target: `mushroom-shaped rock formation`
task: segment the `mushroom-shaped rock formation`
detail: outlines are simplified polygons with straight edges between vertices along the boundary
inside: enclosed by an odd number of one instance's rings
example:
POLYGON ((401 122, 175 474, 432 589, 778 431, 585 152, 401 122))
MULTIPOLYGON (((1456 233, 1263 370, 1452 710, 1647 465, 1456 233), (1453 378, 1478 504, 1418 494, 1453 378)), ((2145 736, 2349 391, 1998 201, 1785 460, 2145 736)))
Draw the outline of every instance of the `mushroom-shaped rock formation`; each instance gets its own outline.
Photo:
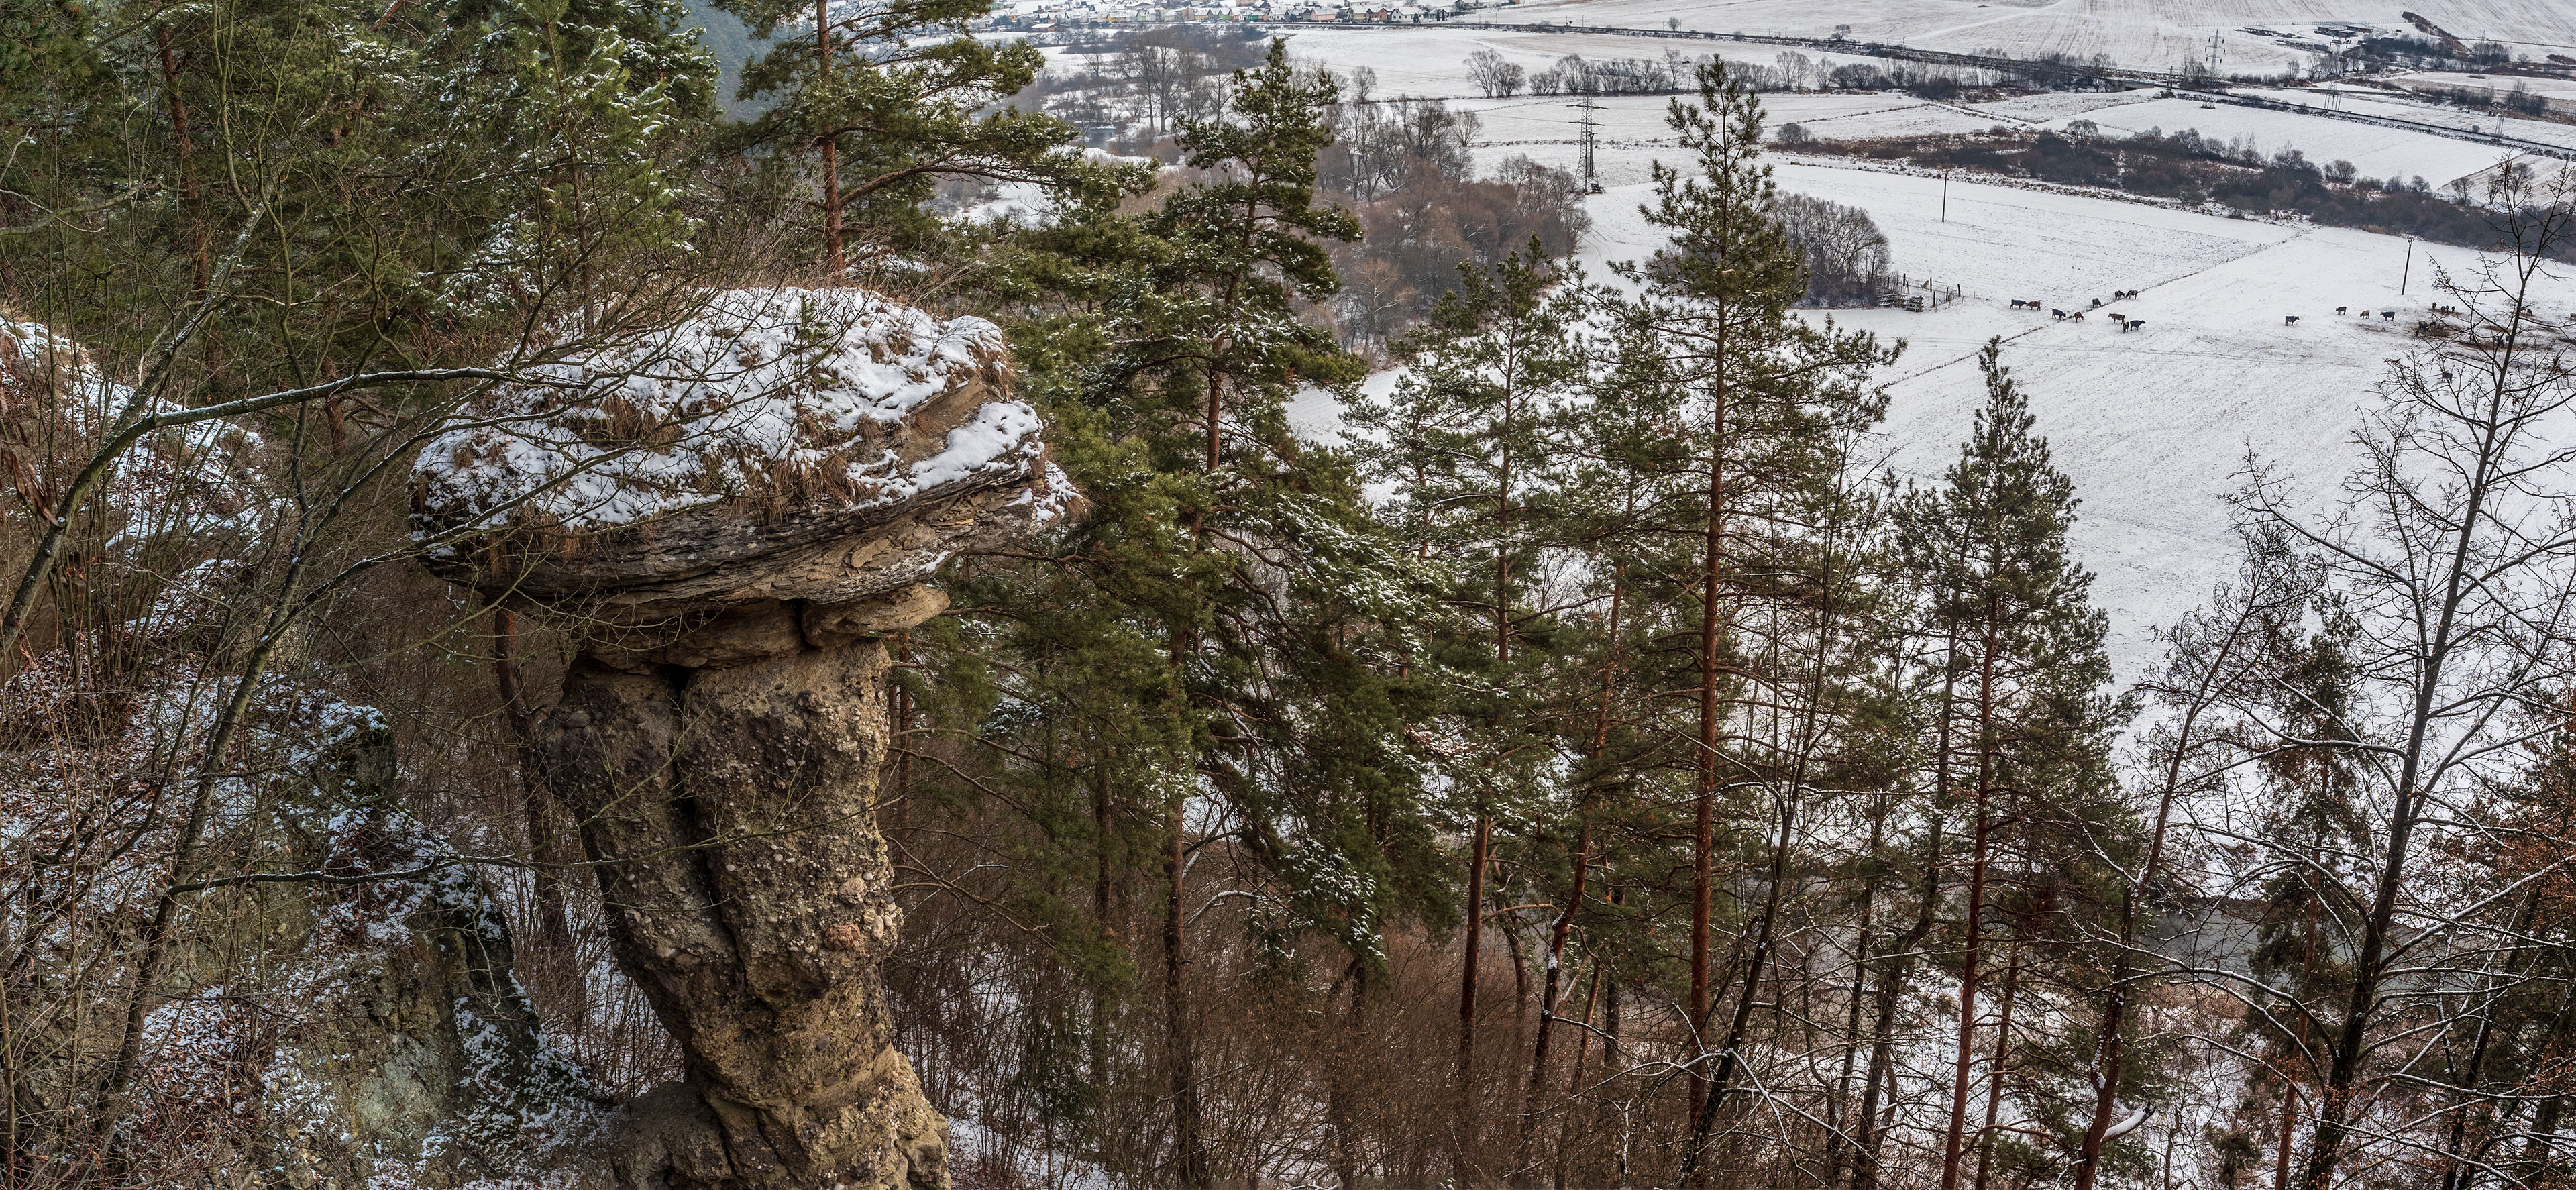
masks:
POLYGON ((899 927, 874 806, 886 743, 887 658, 880 638, 941 612, 946 598, 919 581, 957 550, 1026 533, 1060 512, 1071 491, 1043 454, 1035 410, 1011 398, 1007 353, 992 323, 934 316, 857 291, 740 290, 720 294, 690 320, 558 363, 463 410, 417 463, 414 520, 436 571, 498 600, 552 614, 586 640, 534 742, 543 784, 576 814, 601 883, 617 956, 685 1051, 687 1080, 643 1095, 623 1111, 607 1156, 625 1187, 936 1187, 945 1185, 945 1126, 891 1040, 878 968, 899 927))

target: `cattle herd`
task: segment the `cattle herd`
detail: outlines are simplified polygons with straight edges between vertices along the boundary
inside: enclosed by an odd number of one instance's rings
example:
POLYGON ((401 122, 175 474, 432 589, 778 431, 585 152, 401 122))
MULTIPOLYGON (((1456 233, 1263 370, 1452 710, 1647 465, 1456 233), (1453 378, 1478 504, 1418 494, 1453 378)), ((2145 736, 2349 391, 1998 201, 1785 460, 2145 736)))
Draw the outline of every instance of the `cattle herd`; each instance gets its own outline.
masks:
MULTIPOLYGON (((2452 338, 2461 332, 2457 326, 2439 321, 2445 316, 2457 317, 2460 313, 2457 307, 2435 304, 2430 307, 2432 318, 2414 323, 2414 331, 2418 337, 2452 338)), ((2105 305, 2105 299, 2093 298, 2089 306, 2072 310, 2047 306, 2037 299, 2010 299, 2010 306, 2015 310, 2045 311, 2055 320, 2084 321, 2088 311, 2105 305)), ((2119 311, 2102 311, 2110 324, 2124 331, 2136 331, 2147 325, 2143 320, 2127 318, 2119 311)), ((2356 316, 2365 322, 2376 314, 2384 324, 2393 324, 2399 315, 2395 309, 2361 309, 2356 316)), ((2110 302, 2139 297, 2139 290, 2115 291, 2110 302)), ((2298 326, 2303 316, 2290 314, 2283 317, 2283 326, 2298 326)), ((2335 315, 2354 317, 2354 312, 2349 305, 2334 307, 2335 315)), ((2576 346, 2576 331, 2570 331, 2561 342, 2576 346)), ((2526 308, 2519 312, 2526 317, 2538 318, 2538 314, 2526 308)), ((2567 321, 2576 325, 2576 313, 2570 313, 2567 321)))
MULTIPOLYGON (((2089 307, 2070 310, 2046 306, 2040 300, 2008 299, 2013 309, 2046 310, 2053 319, 2073 321, 2084 321, 2088 309, 2102 307, 2105 299, 2093 298, 2089 307)), ((2109 323, 2125 331, 2141 329, 2145 324, 2143 320, 2126 319, 2119 312, 2105 312, 2109 323)), ((2110 300, 2114 301, 2137 297, 2139 291, 2117 291, 2110 300)))
MULTIPOLYGON (((2071 310, 2047 306, 2037 299, 2009 299, 2012 309, 2045 310, 2055 320, 2084 321, 2088 310, 2106 305, 2105 299, 2093 298, 2088 307, 2071 310)), ((2140 330, 2145 324, 2143 320, 2131 319, 2116 311, 2106 311, 2105 315, 2110 324, 2125 331, 2140 330)), ((2109 300, 2114 302, 2139 297, 2139 290, 2117 290, 2109 300)), ((2397 310, 2382 309, 2375 312, 2384 322, 2393 323, 2397 317, 2397 310)), ((2295 326, 2302 320, 2300 315, 2284 315, 2284 326, 2295 326)), ((2458 313, 2455 309, 2437 305, 2431 308, 2435 315, 2458 313)), ((2350 306, 2337 306, 2334 312, 2340 316, 2351 316, 2350 306)), ((2373 316, 2374 310, 2364 309, 2357 316, 2365 320, 2373 316)), ((2431 324, 2419 322, 2416 327, 2419 334, 2424 333, 2431 324)), ((2576 322, 2576 315, 2571 315, 2570 322, 2576 322)))

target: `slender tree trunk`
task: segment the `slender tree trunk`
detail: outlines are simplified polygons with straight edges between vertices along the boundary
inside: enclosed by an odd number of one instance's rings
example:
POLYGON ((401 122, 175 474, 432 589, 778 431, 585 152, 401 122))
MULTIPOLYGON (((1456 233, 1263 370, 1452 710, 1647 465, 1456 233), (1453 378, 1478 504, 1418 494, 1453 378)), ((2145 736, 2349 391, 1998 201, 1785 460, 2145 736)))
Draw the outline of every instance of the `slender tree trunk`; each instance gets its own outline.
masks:
MULTIPOLYGON (((1092 811, 1095 829, 1093 907, 1097 928, 1113 947, 1124 947, 1123 933, 1112 920, 1113 869, 1110 844, 1111 820, 1111 779, 1105 758, 1095 756, 1093 767, 1092 811)), ((1110 1072, 1110 1035, 1113 1010, 1111 993, 1096 984, 1091 991, 1092 1018, 1087 1056, 1094 1086, 1107 1086, 1110 1072)))
POLYGON ((1591 799, 1589 790, 1607 745, 1610 709, 1618 668, 1615 648, 1624 599, 1624 567, 1619 567, 1614 578, 1607 636, 1613 643, 1613 658, 1605 664, 1586 759, 1586 792, 1578 809, 1578 833, 1572 853, 1572 875, 1568 899, 1552 925, 1531 1068, 1523 1102, 1520 1137, 1516 1147, 1515 1170, 1526 1164, 1540 1103, 1539 1092, 1544 1083, 1564 955, 1572 926, 1585 894, 1591 859, 1591 799))
MULTIPOLYGON (((846 273, 842 223, 842 200, 837 167, 837 130, 828 130, 820 137, 822 205, 824 221, 825 267, 837 283, 846 273)), ((819 76, 828 82, 832 75, 832 45, 830 33, 829 0, 816 0, 815 11, 819 76)))
POLYGON ((1883 1090, 1892 1111, 1895 1097, 1894 1079, 1895 1017, 1913 965, 1912 952, 1932 930, 1939 893, 1938 873, 1942 838, 1938 819, 1934 819, 1925 869, 1926 884, 1916 917, 1906 934, 1894 941, 1877 985, 1872 1050, 1858 1118, 1859 1133, 1855 1138, 1854 1190, 1875 1190, 1880 1169, 1879 1150, 1884 1130, 1879 1117, 1880 1097, 1883 1090))
POLYGON ((1591 1035, 1588 1027, 1594 1018, 1603 985, 1604 973, 1596 963, 1592 976, 1591 987, 1586 997, 1582 1019, 1587 1028, 1576 1035, 1577 1047, 1567 1085, 1566 1110, 1561 1112, 1554 1166, 1553 1190, 1567 1190, 1572 1142, 1571 1128, 1575 1107, 1583 1090, 1591 1035))
POLYGON ((168 26, 156 27, 155 38, 171 119, 181 200, 186 212, 192 265, 192 297, 202 301, 211 283, 210 247, 199 204, 200 194, 193 168, 193 143, 188 110, 179 89, 179 72, 168 26))
POLYGON ((1466 912, 1464 948, 1461 971, 1457 1052, 1457 1093, 1452 1128, 1452 1176, 1459 1188, 1475 1185, 1472 1153, 1478 1130, 1477 1090, 1475 1069, 1476 1001, 1483 922, 1484 884, 1489 855, 1491 818, 1478 816, 1471 851, 1471 867, 1466 912))
POLYGON ((1179 1184, 1186 1190, 1205 1190, 1214 1183, 1203 1143, 1196 1073, 1196 1056, 1186 978, 1186 911, 1184 901, 1185 849, 1185 798, 1174 796, 1168 810, 1169 848, 1165 864, 1166 888, 1163 942, 1165 1004, 1179 1184))
POLYGON ((1987 1190, 1991 1151, 1999 1116, 2007 1062, 2009 1057, 2020 960, 2020 948, 2016 945, 2006 971, 1997 1035, 1988 1078, 1988 1095, 1983 1124, 1978 1136, 1978 1163, 1973 1185, 1975 1190, 1987 1190))
POLYGON ((2286 1190, 2290 1179, 2291 1155, 2295 1134, 2298 1089, 2296 1081, 2285 1074, 2277 1159, 2275 1173, 2275 1190, 2286 1190))
MULTIPOLYGON (((1913 963, 1913 953, 1932 932, 1941 891, 1943 828, 1940 813, 1932 814, 1918 912, 1906 935, 1891 945, 1891 968, 1881 979, 1869 1079, 1865 1088, 1858 1162, 1855 1167, 1854 1190, 1875 1190, 1881 1168, 1879 1151, 1886 1128, 1876 1113, 1876 1097, 1884 1086, 1891 1119, 1895 1103, 1894 1018, 1913 963)), ((1946 642, 1942 669, 1944 680, 1935 730, 1934 777, 1936 802, 1947 800, 1951 779, 1951 739, 1954 726, 1957 638, 1953 631, 1946 642)))
POLYGON ((1832 638, 1839 622, 1839 605, 1831 593, 1839 580, 1829 561, 1820 577, 1826 592, 1815 627, 1816 651, 1805 687, 1793 746, 1777 738, 1778 716, 1774 715, 1774 748, 1794 747, 1795 759, 1778 794, 1778 830, 1770 858, 1767 890, 1739 996, 1710 1081, 1710 1090, 1697 1114, 1691 1142, 1683 1152, 1684 1174, 1697 1175, 1703 1167, 1705 1150, 1717 1114, 1730 1093, 1749 1033, 1749 1025, 1768 963, 1785 892, 1799 812, 1820 734, 1818 724, 1825 716, 1826 679, 1832 638))
MULTIPOLYGON (((2079 1150, 2072 1190, 2093 1190, 2101 1153, 2115 1112, 2122 1072, 2127 986, 2133 970, 2135 935, 2143 886, 2154 878, 2181 782, 2180 773, 2202 705, 2197 698, 2185 710, 2172 754, 2168 757, 2159 804, 2147 854, 2138 878, 2128 883, 2123 894, 2119 940, 2110 982, 2105 992, 2092 1077, 2095 1090, 2094 1112, 2079 1150)), ((2213 670, 2226 659, 2224 652, 2212 662, 2213 670)))
MULTIPOLYGON (((535 862, 530 870, 537 915, 539 950, 549 964, 573 962, 572 937, 560 877, 553 865, 564 858, 554 825, 551 799, 530 756, 532 710, 528 705, 518 667, 518 617, 510 608, 493 607, 495 680, 516 759, 513 767, 519 775, 522 813, 530 856, 535 862)), ((564 988, 574 997, 574 1015, 586 1013, 584 982, 576 971, 564 988)))
POLYGON ((1350 1006, 1331 1045, 1334 1060, 1327 1072, 1328 1104, 1334 1136, 1335 1170, 1339 1187, 1356 1187, 1359 1174, 1358 1122, 1360 1114, 1354 1102, 1354 1067, 1359 1058, 1357 1040, 1364 1035, 1368 971, 1366 961, 1354 956, 1347 974, 1352 983, 1350 1006))
POLYGON ((1939 1190, 1956 1190, 1964 1153, 1966 1108, 1977 1019, 1976 999, 1981 955, 1982 923, 1992 824, 1991 801, 1994 752, 1994 661, 1998 632, 1997 596, 1989 595, 1981 650, 1977 732, 1978 762, 1974 831, 1965 924, 1965 943, 1959 995, 1960 1013, 1951 1104, 1939 1190))
MULTIPOLYGON (((1719 653, 1725 513, 1724 448, 1727 411, 1724 392, 1714 396, 1712 444, 1708 468, 1705 538, 1700 581, 1702 601, 1697 660, 1699 681, 1695 776, 1689 1024, 1690 1042, 1695 1050, 1704 1050, 1709 1022, 1714 814, 1719 772, 1719 653)), ((1704 1065, 1694 1063, 1689 1102, 1695 1116, 1713 1086, 1704 1065)))
MULTIPOLYGON (((2457 1081, 2459 1095, 2448 1131, 2444 1148, 2444 1172, 2441 1190, 2467 1190, 2472 1170, 2463 1163, 2463 1147, 2466 1140, 2468 1118, 2478 1105, 2477 1092, 2493 1033, 2493 1001, 2495 976, 2489 975, 2488 1002, 2482 1006, 2471 1052, 2464 1071, 2457 1081)), ((2534 881, 2518 914, 2517 933, 2529 934, 2539 902, 2541 885, 2534 881)))
MULTIPOLYGON (((1853 969, 1842 1039, 1842 1054, 1833 1097, 1828 1103, 1825 1186, 1840 1186, 1849 1145, 1851 1087, 1862 1043, 1862 1019, 1868 984, 1870 937, 1874 904, 1880 882, 1873 865, 1871 877, 1864 886, 1859 905, 1852 952, 1853 969)), ((1873 815, 1867 851, 1874 858, 1883 844, 1885 794, 1881 792, 1881 808, 1873 815)))
MULTIPOLYGON (((2317 1118, 2301 1180, 2302 1190, 2330 1190, 2350 1130, 2348 1117, 2389 957, 2387 947, 2398 895, 2406 879, 2412 830, 2417 821, 2424 758, 2454 638, 2456 619, 2472 585, 2483 586, 2487 580, 2470 576, 2470 559, 2498 460, 2490 455, 2492 439, 2481 439, 2480 452, 2463 487, 2466 501, 2446 564, 2443 593, 2434 610, 2434 622, 2423 636, 2422 666, 2414 682, 2406 740, 2394 786, 2387 846, 2377 873, 2373 899, 2352 964, 2352 986, 2343 1022, 2332 1045, 2328 1075, 2320 1091, 2317 1118)), ((2506 379, 2500 369, 2487 420, 2491 425, 2502 418, 2493 408, 2502 402, 2506 379)))

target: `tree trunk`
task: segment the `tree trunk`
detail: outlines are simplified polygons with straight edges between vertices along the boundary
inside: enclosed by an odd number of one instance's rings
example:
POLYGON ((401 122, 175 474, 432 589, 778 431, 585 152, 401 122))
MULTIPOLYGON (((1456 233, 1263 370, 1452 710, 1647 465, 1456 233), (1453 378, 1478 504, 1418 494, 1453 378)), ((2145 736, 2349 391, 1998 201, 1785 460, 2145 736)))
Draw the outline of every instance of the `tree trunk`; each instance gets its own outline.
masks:
MULTIPOLYGON (((2092 1077, 2096 1091, 2093 1116, 2080 1147, 2072 1190, 2093 1190, 2101 1153, 2114 1113, 2122 1074, 2125 1016, 2141 891, 2159 865, 2173 806, 2181 785, 2180 772, 2201 707, 2196 701, 2183 715, 2172 755, 2168 758, 2158 810, 2146 857, 2138 878, 2124 888, 2118 949, 2097 1032, 2097 1049, 2092 1077)), ((2223 652, 2213 666, 2224 661, 2223 652)))
POLYGON ((1974 832, 1964 929, 1965 941, 1959 996, 1959 1016, 1953 1088, 1939 1190, 1955 1190, 1961 1170, 1964 1146, 1966 1109, 1977 1015, 1976 1000, 1980 961, 1985 888, 1990 852, 1994 714, 1994 664, 1998 630, 1994 596, 1990 598, 1981 651, 1977 733, 1978 755, 1974 832))
POLYGON ((1456 1071, 1457 1091, 1452 1126, 1452 1177, 1460 1188, 1476 1184, 1471 1152, 1476 1140, 1478 1119, 1475 1065, 1476 1001, 1483 922, 1484 884, 1490 844, 1491 819, 1479 816, 1471 850, 1471 868, 1465 918, 1465 935, 1461 971, 1456 1071))
MULTIPOLYGON (((820 137, 822 206, 824 222, 825 268, 836 284, 843 280, 846 269, 842 224, 842 201, 837 168, 837 130, 828 130, 820 137)), ((826 81, 832 76, 832 47, 830 33, 829 0, 816 0, 815 13, 819 75, 826 81)))
MULTIPOLYGON (((1841 1062, 1832 1099, 1828 1103, 1825 1186, 1830 1187, 1841 1185, 1852 1117, 1848 1112, 1851 1088, 1862 1037, 1861 1029, 1869 968, 1869 947, 1874 905, 1881 881, 1874 873, 1864 886, 1858 909, 1852 953, 1853 973, 1847 998, 1841 1062)), ((1867 851, 1874 858, 1882 846, 1886 799, 1882 792, 1880 809, 1873 815, 1867 851)), ((1867 1128, 1865 1120, 1860 1127, 1865 1136, 1867 1128)))
POLYGON ((1354 1079, 1361 1076, 1355 1068, 1361 1060, 1359 1051, 1365 1037, 1368 969, 1365 959, 1354 957, 1348 975, 1352 982, 1350 1005, 1333 1040, 1334 1059, 1328 1075, 1328 1105, 1334 1136, 1335 1170, 1339 1187, 1357 1186, 1360 1161, 1358 1135, 1360 1113, 1355 1102, 1354 1079))
POLYGON ((2290 1175, 2292 1146, 2295 1138, 2297 1083, 2285 1075, 2284 1080, 2278 1153, 2275 1174, 2275 1190, 2286 1190, 2290 1175))
MULTIPOLYGON (((555 864, 563 860, 554 827, 553 808, 536 764, 523 762, 533 737, 534 724, 518 669, 518 615, 506 606, 492 608, 494 635, 494 671, 512 751, 522 754, 523 763, 516 766, 520 776, 521 809, 532 865, 531 876, 537 916, 537 950, 547 964, 572 964, 574 959, 568 914, 555 864)), ((577 977, 562 982, 575 1001, 571 1008, 577 1014, 587 1013, 584 982, 577 977)))
MULTIPOLYGON (((1588 784, 1580 807, 1569 896, 1552 927, 1530 1076, 1524 1096, 1520 1137, 1516 1147, 1515 1169, 1527 1161, 1547 1065, 1564 952, 1585 892, 1591 857, 1591 801, 1588 784)), ((1607 630, 1614 649, 1612 661, 1605 664, 1587 756, 1586 782, 1592 780, 1607 746, 1610 707, 1618 669, 1615 648, 1624 601, 1624 566, 1616 567, 1607 630)))
POLYGON ((1168 806, 1165 907, 1163 938, 1165 1012, 1179 1184, 1186 1190, 1203 1190, 1214 1183, 1204 1147, 1196 1073, 1196 1052, 1186 974, 1186 909, 1183 892, 1186 872, 1185 798, 1175 795, 1168 806))
MULTIPOLYGON (((1724 431, 1726 412, 1724 395, 1718 395, 1714 411, 1701 582, 1702 608, 1697 645, 1698 693, 1694 811, 1689 1028, 1690 1042, 1695 1050, 1706 1048, 1704 1034, 1709 1023, 1714 805, 1718 780, 1720 602, 1724 540, 1724 431)), ((1712 1087, 1703 1065, 1694 1064, 1689 1101, 1695 1117, 1712 1087)))
POLYGON ((1996 1040, 1988 1078, 1988 1100, 1982 1127, 1978 1135, 1978 1163, 1973 1185, 1975 1190, 1986 1190, 1994 1133, 1998 1124, 2006 1065, 2009 1055, 2021 949, 2016 945, 2007 968, 1996 1040))
POLYGON ((1604 980, 1604 973, 1596 963, 1586 998, 1582 1020, 1587 1029, 1577 1032, 1576 1043, 1577 1047, 1567 1085, 1566 1108, 1560 1117, 1554 1167, 1553 1190, 1567 1190, 1568 1184, 1574 1109, 1582 1093, 1591 1036, 1589 1028, 1599 1002, 1604 980))

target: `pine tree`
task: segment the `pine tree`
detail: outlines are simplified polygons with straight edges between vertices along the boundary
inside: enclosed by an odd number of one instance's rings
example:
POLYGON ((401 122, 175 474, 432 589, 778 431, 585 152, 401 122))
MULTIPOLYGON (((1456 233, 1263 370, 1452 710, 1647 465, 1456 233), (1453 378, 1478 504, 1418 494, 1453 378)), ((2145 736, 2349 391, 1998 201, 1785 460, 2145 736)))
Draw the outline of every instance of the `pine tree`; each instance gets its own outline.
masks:
POLYGON ((820 229, 817 258, 826 274, 841 278, 849 266, 847 238, 853 221, 880 251, 920 244, 943 230, 922 206, 938 180, 964 178, 989 183, 1037 183, 1052 188, 1083 185, 1086 172, 1072 128, 1056 118, 1006 102, 1037 78, 1044 55, 1026 41, 997 43, 969 35, 969 22, 990 13, 992 0, 901 0, 887 4, 836 4, 828 0, 719 0, 719 6, 779 44, 743 72, 740 99, 772 97, 775 104, 739 131, 741 145, 775 151, 796 162, 810 152, 820 229))
MULTIPOLYGON (((1711 59, 1699 67, 1696 103, 1673 100, 1666 120, 1696 159, 1693 173, 1655 166, 1656 200, 1643 211, 1649 224, 1670 230, 1673 241, 1642 266, 1624 270, 1643 290, 1618 313, 1640 336, 1658 343, 1670 383, 1647 389, 1685 398, 1685 407, 1657 411, 1666 433, 1687 437, 1687 452, 1667 450, 1652 463, 1665 479, 1697 486, 1696 500, 1679 491, 1658 491, 1650 517, 1676 541, 1691 540, 1687 599, 1696 611, 1690 680, 1696 691, 1695 772, 1688 1012, 1693 1030, 1706 1031, 1711 1003, 1711 886, 1718 795, 1725 769, 1721 727, 1730 686, 1750 677, 1729 653, 1733 610, 1746 589, 1745 576, 1769 572, 1757 562, 1771 517, 1765 502, 1813 485, 1837 430, 1876 421, 1884 398, 1864 382, 1868 372, 1894 357, 1869 335, 1810 325, 1789 312, 1804 291, 1800 255, 1770 215, 1776 190, 1760 157, 1761 108, 1750 88, 1730 78, 1722 61, 1711 59)), ((1695 1111, 1712 1093, 1705 1065, 1691 1081, 1695 1111)))
MULTIPOLYGON (((1551 529, 1545 499, 1561 456, 1559 411, 1585 373, 1585 357, 1575 333, 1587 294, 1581 282, 1549 268, 1536 243, 1487 270, 1461 263, 1459 287, 1441 297, 1425 323, 1396 348, 1407 373, 1384 403, 1361 401, 1350 413, 1368 443, 1359 450, 1371 479, 1394 486, 1393 530, 1419 559, 1441 561, 1447 580, 1435 596, 1449 613, 1437 622, 1419 665, 1424 681, 1437 685, 1452 744, 1442 759, 1470 845, 1460 987, 1453 1177, 1473 1181, 1478 1123, 1485 1115, 1476 1068, 1477 979, 1496 829, 1519 830, 1541 818, 1558 769, 1554 723, 1562 699, 1548 676, 1556 634, 1550 610, 1530 606, 1551 529)), ((1560 929, 1543 994, 1538 1063, 1544 1064, 1549 1006, 1557 994, 1560 929)))
POLYGON ((2065 814, 2048 803, 2109 785, 2104 773, 2112 708, 2101 693, 2109 678, 2105 617, 2089 604, 2090 573, 2072 558, 2066 540, 2077 502, 2069 479, 2055 468, 2025 398, 2001 361, 2000 339, 1980 354, 1987 398, 1961 456, 1938 489, 1916 495, 1902 513, 1912 564, 1933 597, 1933 613, 1957 642, 1950 666, 1968 756, 1946 768, 1966 789, 1944 788, 1937 795, 1953 803, 1964 791, 1971 816, 1955 1068, 1939 1186, 1954 1190, 1962 1169, 1992 870, 2003 824, 2065 814))
MULTIPOLYGON (((1047 406, 1058 460, 1089 501, 1085 515, 1030 566, 987 574, 996 640, 951 635, 941 644, 981 655, 995 689, 953 704, 968 717, 1017 703, 1047 711, 985 726, 1000 765, 1045 773, 1048 820, 1083 824, 1048 836, 1055 871, 1088 870, 1103 973, 1125 966, 1110 904, 1135 876, 1154 877, 1160 1031, 1159 1111, 1168 1114, 1172 1150, 1158 1161, 1175 1183, 1202 1187, 1217 1179, 1202 1115, 1187 887, 1192 858, 1217 848, 1260 873, 1248 920, 1257 952, 1286 963, 1290 941, 1319 935, 1341 944, 1365 970, 1382 965, 1381 933, 1409 916, 1446 911, 1414 760, 1401 746, 1419 695, 1400 678, 1404 657, 1420 652, 1419 566, 1368 517, 1351 460, 1290 433, 1284 406, 1305 385, 1345 387, 1361 369, 1299 311, 1335 288, 1320 240, 1356 234, 1347 213, 1317 203, 1312 189, 1332 83, 1295 70, 1275 43, 1262 66, 1235 74, 1222 116, 1184 124, 1179 142, 1197 177, 1139 215, 1119 214, 1104 195, 1010 254, 1033 315, 1014 331, 1029 393, 1047 406), (1040 763, 1011 741, 1053 739, 1040 763)), ((1073 929, 1075 907, 1054 910, 1073 929)))

